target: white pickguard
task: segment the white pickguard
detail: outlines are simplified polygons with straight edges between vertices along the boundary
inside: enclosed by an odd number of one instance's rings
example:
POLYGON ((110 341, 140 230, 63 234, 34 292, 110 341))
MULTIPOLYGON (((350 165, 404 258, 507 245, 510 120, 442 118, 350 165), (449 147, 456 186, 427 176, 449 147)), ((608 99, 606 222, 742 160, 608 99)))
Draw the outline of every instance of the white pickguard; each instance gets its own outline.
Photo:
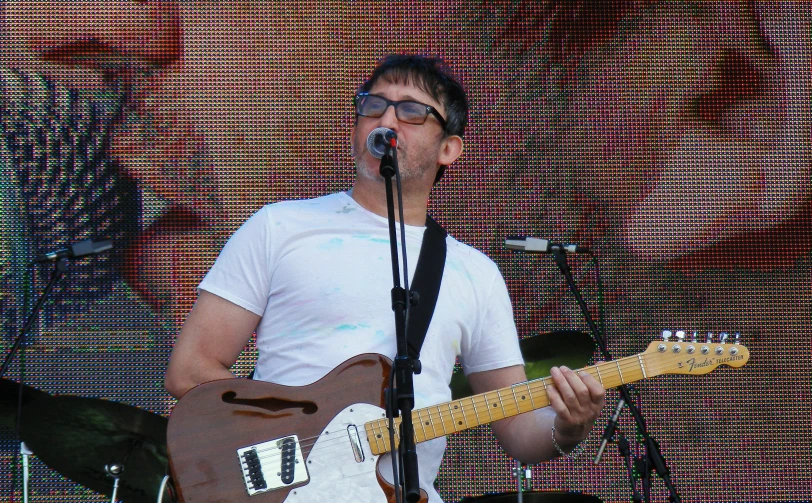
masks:
POLYGON ((356 404, 346 408, 334 417, 320 435, 307 458, 306 464, 310 480, 306 485, 293 489, 285 500, 286 503, 323 503, 343 502, 386 503, 387 499, 377 480, 376 467, 379 456, 372 456, 363 426, 366 422, 385 417, 384 409, 368 404, 356 404), (365 458, 363 462, 357 462, 349 440, 347 429, 351 425, 357 426, 365 458))

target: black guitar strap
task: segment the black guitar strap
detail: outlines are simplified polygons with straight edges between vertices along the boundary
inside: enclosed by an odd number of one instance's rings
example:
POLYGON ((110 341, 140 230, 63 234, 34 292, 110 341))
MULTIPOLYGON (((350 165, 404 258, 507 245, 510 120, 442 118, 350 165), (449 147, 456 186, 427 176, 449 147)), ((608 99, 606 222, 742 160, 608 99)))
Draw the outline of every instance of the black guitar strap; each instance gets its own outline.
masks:
POLYGON ((447 253, 446 243, 447 231, 435 221, 432 217, 427 215, 426 224, 419 256, 411 286, 411 290, 418 293, 418 304, 409 306, 409 315, 407 321, 407 341, 409 356, 417 360, 430 324, 439 294, 447 253))

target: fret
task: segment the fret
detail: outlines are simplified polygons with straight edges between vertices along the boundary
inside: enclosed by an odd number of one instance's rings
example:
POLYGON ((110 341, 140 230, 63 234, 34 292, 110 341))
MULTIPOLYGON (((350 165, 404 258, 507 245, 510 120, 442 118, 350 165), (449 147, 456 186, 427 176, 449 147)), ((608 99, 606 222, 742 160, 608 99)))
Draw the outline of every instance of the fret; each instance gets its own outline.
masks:
MULTIPOLYGON (((424 421, 422 418, 420 408, 416 411, 418 423, 419 424, 422 431, 423 436, 423 440, 427 440, 429 438, 428 437, 426 433, 424 421)), ((417 435, 417 430, 415 427, 415 435, 417 435)), ((414 417, 413 419, 413 424, 414 422, 414 417)))
MULTIPOLYGON (((443 418, 442 410, 439 404, 436 406, 441 427, 443 431, 443 435, 447 435, 449 432, 446 428, 445 421, 443 418)), ((451 432, 455 431, 452 427, 451 432)))
POLYGON ((623 377, 622 372, 619 365, 620 360, 615 360, 615 361, 620 379, 621 384, 622 383, 625 383, 625 381, 623 377))
MULTIPOLYGON (((455 404, 456 404, 454 408, 459 407, 459 409, 462 414, 464 423, 466 428, 470 428, 471 426, 465 412, 464 406, 463 406, 461 401, 456 401, 455 404)), ((473 424, 476 426, 477 424, 478 423, 473 424)))
POLYGON ((391 449, 391 445, 389 435, 389 429, 386 420, 378 420, 379 429, 378 434, 380 439, 383 444, 383 448, 381 452, 386 452, 391 449))
POLYGON ((642 376, 645 379, 647 379, 647 377, 645 369, 642 358, 642 355, 638 354, 637 356, 640 367, 641 368, 642 376))
POLYGON ((464 421, 458 421, 454 416, 454 412, 450 401, 447 405, 452 424, 453 424, 453 431, 459 431, 465 428, 464 421))
POLYGON ((381 446, 381 442, 376 430, 375 422, 371 422, 369 425, 367 437, 370 444, 374 442, 374 446, 378 453, 384 452, 384 447, 381 446))
POLYGON ((488 407, 490 415, 491 422, 501 419, 499 416, 499 397, 497 392, 488 392, 488 407))
POLYGON ((501 393, 501 391, 497 390, 499 391, 496 391, 498 397, 499 403, 500 408, 501 406, 502 412, 502 418, 508 417, 507 416, 507 414, 505 410, 503 401, 501 393))
POLYGON ((605 389, 605 387, 600 370, 600 365, 599 365, 594 366, 594 367, 597 373, 598 379, 602 386, 603 385, 605 389))
POLYGON ((433 435, 431 438, 436 438, 440 435, 438 435, 434 425, 434 421, 432 417, 431 416, 431 412, 427 410, 428 417, 428 421, 432 429, 433 435))
POLYGON ((522 404, 527 404, 527 402, 523 400, 524 401, 520 402, 516 395, 515 386, 511 386, 511 390, 516 407, 516 408, 519 414, 520 413, 526 412, 533 409, 529 408, 525 410, 522 410, 522 404))
POLYGON ((544 389, 545 397, 548 403, 549 403, 549 394, 547 390, 547 387, 546 378, 542 378, 538 380, 542 383, 544 389))
POLYGON ((485 402, 486 411, 488 412, 489 419, 489 423, 493 421, 493 417, 491 413, 490 406, 487 395, 487 393, 486 393, 482 395, 482 396, 485 402))
POLYGON ((526 382, 525 384, 524 382, 526 389, 527 387, 527 393, 530 399, 532 410, 534 410, 538 408, 535 404, 533 394, 530 387, 530 382, 526 382))
POLYGON ((480 425, 484 423, 479 419, 477 408, 474 399, 473 395, 470 399, 475 414, 477 425, 480 425))

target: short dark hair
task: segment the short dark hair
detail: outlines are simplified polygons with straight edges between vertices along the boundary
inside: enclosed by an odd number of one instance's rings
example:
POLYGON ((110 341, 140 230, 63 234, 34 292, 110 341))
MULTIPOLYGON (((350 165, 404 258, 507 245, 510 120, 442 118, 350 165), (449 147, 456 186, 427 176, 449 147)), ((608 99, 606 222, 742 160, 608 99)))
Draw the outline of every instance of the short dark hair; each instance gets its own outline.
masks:
MULTIPOLYGON (((450 68, 439 58, 413 54, 393 54, 383 58, 370 76, 359 88, 357 92, 368 92, 381 78, 394 83, 412 84, 428 94, 445 108, 447 125, 445 129, 445 135, 463 136, 468 120, 468 100, 464 89, 460 82, 454 77, 450 68)), ((434 183, 442 178, 446 166, 441 166, 434 183)))

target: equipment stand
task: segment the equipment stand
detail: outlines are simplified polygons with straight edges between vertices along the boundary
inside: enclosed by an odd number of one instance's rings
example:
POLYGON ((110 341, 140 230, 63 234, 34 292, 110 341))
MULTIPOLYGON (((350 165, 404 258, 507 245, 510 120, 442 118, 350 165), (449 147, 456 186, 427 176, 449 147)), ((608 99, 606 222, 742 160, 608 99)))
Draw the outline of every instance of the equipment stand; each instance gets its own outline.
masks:
MULTIPOLYGON (((622 385, 618 387, 622 398, 635 420, 639 434, 642 438, 645 447, 644 456, 642 460, 643 467, 641 475, 642 479, 644 496, 646 503, 650 503, 651 499, 650 491, 651 487, 651 471, 656 470, 657 474, 661 477, 669 491, 669 502, 674 503, 680 503, 681 499, 670 478, 670 471, 660 451, 657 443, 648 433, 644 417, 631 399, 627 385, 622 385)), ((581 310, 593 336, 600 349, 605 360, 609 362, 613 359, 606 345, 605 340, 591 316, 589 309, 576 285, 566 258, 566 251, 559 246, 552 250, 555 261, 562 273, 581 310)), ((638 493, 634 483, 632 487, 633 493, 638 493)))
POLYGON ((381 159, 380 172, 385 181, 392 267, 393 274, 392 307, 395 317, 397 352, 393 368, 394 380, 394 392, 388 393, 387 415, 390 419, 396 416, 398 410, 401 418, 399 437, 400 445, 396 452, 392 443, 393 472, 396 494, 396 501, 400 503, 399 471, 394 460, 400 455, 400 467, 403 476, 402 485, 404 499, 408 503, 417 503, 420 498, 419 479, 417 457, 412 420, 412 411, 414 406, 413 375, 421 370, 419 361, 411 358, 408 353, 406 326, 409 304, 413 301, 408 286, 408 270, 406 258, 405 225, 403 217, 402 194, 396 156, 396 139, 386 144, 386 151, 381 159), (403 272, 405 288, 401 287, 398 260, 392 179, 394 176, 397 181, 402 252, 404 265, 403 272))

